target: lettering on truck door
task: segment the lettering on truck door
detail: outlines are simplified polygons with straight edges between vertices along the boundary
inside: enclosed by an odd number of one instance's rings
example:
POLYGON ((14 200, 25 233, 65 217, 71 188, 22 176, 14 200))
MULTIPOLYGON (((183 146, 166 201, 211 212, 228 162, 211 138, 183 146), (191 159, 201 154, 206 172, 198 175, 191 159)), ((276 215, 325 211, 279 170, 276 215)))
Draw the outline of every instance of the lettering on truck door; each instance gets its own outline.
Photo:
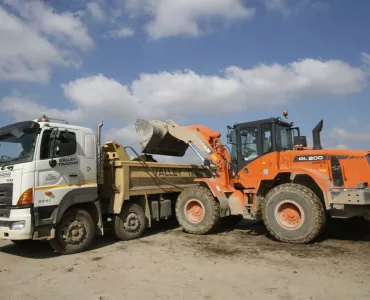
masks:
MULTIPOLYGON (((47 206, 58 205, 65 194, 78 187, 77 185, 84 182, 84 177, 80 168, 80 162, 83 157, 83 152, 81 146, 81 132, 68 129, 67 138, 56 142, 56 147, 57 151, 54 152, 54 158, 56 163, 54 167, 49 166, 52 157, 53 149, 52 150, 53 139, 51 135, 53 129, 47 128, 42 131, 42 137, 38 153, 36 158, 35 191, 35 197, 34 201, 35 207, 42 206, 47 206)), ((64 131, 66 128, 59 127, 59 131, 64 131)))

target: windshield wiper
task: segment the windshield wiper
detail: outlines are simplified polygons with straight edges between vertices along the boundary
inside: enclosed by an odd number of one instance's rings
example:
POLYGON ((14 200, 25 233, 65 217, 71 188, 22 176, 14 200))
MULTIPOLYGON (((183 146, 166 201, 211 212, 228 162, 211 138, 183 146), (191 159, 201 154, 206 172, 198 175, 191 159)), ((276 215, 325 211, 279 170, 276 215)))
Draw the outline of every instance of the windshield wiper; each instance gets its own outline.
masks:
POLYGON ((11 159, 6 162, 5 163, 2 167, 1 170, 4 170, 6 166, 10 164, 12 162, 18 159, 19 158, 15 158, 11 159))
POLYGON ((1 170, 4 170, 6 166, 8 166, 11 162, 15 162, 13 161, 24 159, 32 157, 31 156, 27 156, 23 157, 19 158, 20 157, 14 158, 8 161, 2 166, 1 170))

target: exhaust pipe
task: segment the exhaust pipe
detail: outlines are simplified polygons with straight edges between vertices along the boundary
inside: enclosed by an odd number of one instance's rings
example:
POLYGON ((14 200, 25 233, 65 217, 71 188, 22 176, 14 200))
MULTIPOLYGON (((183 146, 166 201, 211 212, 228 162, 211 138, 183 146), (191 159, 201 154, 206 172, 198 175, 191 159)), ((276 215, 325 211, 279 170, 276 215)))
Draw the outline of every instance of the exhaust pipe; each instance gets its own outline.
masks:
POLYGON ((321 130, 322 132, 323 124, 323 120, 321 120, 312 131, 313 137, 313 150, 322 150, 320 134, 321 130))
POLYGON ((97 179, 98 185, 102 185, 104 181, 104 177, 103 179, 104 173, 104 169, 103 171, 104 165, 104 159, 103 154, 104 156, 103 150, 101 144, 101 129, 103 126, 103 121, 98 125, 97 130, 97 179))

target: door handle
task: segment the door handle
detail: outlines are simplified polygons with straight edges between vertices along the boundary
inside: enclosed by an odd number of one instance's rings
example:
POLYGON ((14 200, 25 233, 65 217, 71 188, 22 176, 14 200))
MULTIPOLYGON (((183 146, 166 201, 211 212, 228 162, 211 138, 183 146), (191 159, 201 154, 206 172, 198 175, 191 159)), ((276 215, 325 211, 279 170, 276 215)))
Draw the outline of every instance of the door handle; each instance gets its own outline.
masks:
POLYGON ((75 174, 70 174, 69 177, 74 178, 75 178, 79 175, 75 174))

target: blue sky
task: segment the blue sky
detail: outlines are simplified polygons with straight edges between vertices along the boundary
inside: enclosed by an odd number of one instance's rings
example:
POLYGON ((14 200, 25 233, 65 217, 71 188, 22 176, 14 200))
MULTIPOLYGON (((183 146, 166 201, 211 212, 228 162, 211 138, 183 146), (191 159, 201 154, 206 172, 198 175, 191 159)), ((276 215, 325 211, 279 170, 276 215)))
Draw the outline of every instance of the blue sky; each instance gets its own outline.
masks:
POLYGON ((304 0, 300 1, 286 0, 114 0, 43 1, 2 0, 0 6, 0 19, 4 26, 0 26, 0 95, 1 125, 18 120, 33 119, 44 113, 60 118, 66 118, 72 123, 95 127, 102 118, 105 122, 104 137, 135 145, 136 136, 131 125, 137 117, 160 119, 172 119, 182 124, 202 124, 225 133, 228 124, 279 115, 287 108, 290 117, 310 138, 312 129, 320 119, 324 119, 323 142, 326 147, 368 149, 370 145, 369 97, 370 41, 368 30, 370 26, 370 2, 361 0, 304 0))

